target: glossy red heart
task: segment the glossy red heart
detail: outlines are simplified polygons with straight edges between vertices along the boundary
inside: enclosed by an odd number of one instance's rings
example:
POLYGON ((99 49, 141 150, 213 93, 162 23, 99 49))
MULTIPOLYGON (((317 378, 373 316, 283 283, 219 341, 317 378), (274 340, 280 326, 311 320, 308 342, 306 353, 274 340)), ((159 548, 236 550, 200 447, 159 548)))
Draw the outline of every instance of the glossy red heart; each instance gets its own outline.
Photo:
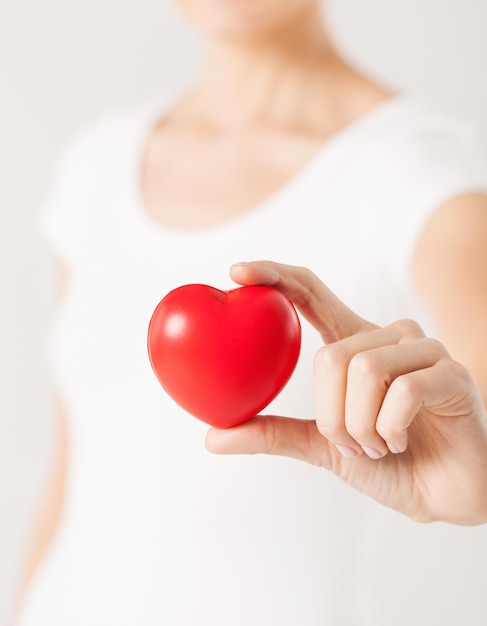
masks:
POLYGON ((221 291, 210 286, 194 284, 180 287, 167 294, 156 308, 149 324, 148 349, 151 363, 158 380, 170 396, 185 410, 207 423, 220 428, 232 427, 249 419, 258 413, 277 396, 289 379, 297 363, 301 340, 301 329, 298 317, 292 303, 276 289, 265 286, 247 286, 229 291, 221 291))

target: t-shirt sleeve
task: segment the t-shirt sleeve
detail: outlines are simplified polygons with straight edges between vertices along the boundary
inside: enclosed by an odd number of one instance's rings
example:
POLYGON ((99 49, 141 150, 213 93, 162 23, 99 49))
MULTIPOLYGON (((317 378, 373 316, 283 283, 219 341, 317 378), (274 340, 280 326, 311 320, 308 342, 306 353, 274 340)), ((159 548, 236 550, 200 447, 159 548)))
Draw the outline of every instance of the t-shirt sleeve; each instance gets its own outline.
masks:
POLYGON ((391 271, 398 272, 405 280, 409 276, 412 258, 419 237, 426 223, 436 209, 455 197, 474 192, 487 193, 487 160, 480 147, 475 133, 470 127, 441 117, 431 119, 427 118, 403 134, 387 157, 387 175, 382 179, 384 202, 380 204, 384 209, 383 222, 386 226, 385 238, 389 247, 388 256, 391 260, 391 271))
POLYGON ((47 194, 43 201, 38 214, 38 224, 40 232, 60 261, 68 265, 72 263, 80 245, 80 235, 79 226, 83 204, 83 189, 82 182, 84 174, 84 166, 78 136, 69 145, 59 156, 55 165, 47 194))
POLYGON ((96 213, 96 209, 111 179, 111 164, 115 161, 118 143, 123 140, 124 124, 125 119, 117 111, 102 115, 93 122, 77 132, 59 156, 52 175, 48 192, 38 212, 38 225, 40 231, 60 261, 69 266, 78 261, 90 246, 90 233, 97 229, 100 216, 96 213))

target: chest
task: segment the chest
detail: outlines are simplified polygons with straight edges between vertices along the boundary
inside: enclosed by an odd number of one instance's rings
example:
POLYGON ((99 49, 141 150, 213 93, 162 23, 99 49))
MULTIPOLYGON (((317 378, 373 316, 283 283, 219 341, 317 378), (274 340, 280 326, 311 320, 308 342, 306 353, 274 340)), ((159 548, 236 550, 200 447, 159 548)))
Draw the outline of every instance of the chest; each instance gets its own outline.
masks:
POLYGON ((241 215, 266 201, 299 175, 320 148, 321 139, 307 135, 263 131, 221 136, 164 134, 153 137, 148 143, 141 179, 141 189, 146 211, 161 224, 182 228, 199 228, 217 224, 241 215))

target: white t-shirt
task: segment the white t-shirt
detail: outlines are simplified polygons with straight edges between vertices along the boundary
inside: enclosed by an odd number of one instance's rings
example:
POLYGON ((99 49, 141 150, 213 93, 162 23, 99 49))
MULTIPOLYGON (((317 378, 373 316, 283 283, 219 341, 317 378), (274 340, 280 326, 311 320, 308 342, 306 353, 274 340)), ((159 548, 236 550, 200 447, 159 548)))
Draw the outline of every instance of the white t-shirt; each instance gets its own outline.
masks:
MULTIPOLYGON (((71 273, 70 287, 58 316, 52 343, 52 361, 55 380, 69 411, 70 444, 67 497, 59 531, 30 591, 20 621, 21 626, 335 626, 486 625, 485 565, 487 561, 487 526, 467 529, 441 524, 419 525, 363 496, 323 470, 291 459, 261 456, 213 456, 203 447, 207 426, 180 410, 160 387, 150 367, 146 349, 147 326, 154 307, 169 290, 185 283, 206 283, 222 289, 232 288, 227 269, 234 261, 266 258, 311 268, 356 312, 381 325, 406 316, 416 319, 431 333, 435 333, 410 285, 409 262, 417 235, 433 210, 454 195, 487 188, 487 170, 477 154, 469 131, 411 96, 397 96, 338 133, 279 191, 243 216, 217 226, 191 232, 163 227, 144 210, 139 187, 140 164, 148 132, 171 105, 170 98, 140 109, 108 115, 77 138, 65 156, 42 216, 42 228, 71 273)), ((321 339, 305 322, 300 362, 289 384, 266 412, 312 419, 312 360, 321 339)))

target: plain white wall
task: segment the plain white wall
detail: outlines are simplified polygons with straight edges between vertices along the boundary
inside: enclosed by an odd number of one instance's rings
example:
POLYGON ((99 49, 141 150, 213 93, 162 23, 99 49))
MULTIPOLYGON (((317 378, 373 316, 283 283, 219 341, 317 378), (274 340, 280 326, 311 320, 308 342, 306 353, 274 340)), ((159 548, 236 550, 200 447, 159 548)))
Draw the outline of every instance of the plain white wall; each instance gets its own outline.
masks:
MULTIPOLYGON (((44 357, 46 329, 54 307, 55 283, 50 257, 36 231, 36 213, 47 188, 55 158, 73 132, 104 110, 140 102, 162 89, 187 83, 197 71, 202 48, 197 34, 178 15, 169 0, 85 0, 79 3, 62 0, 0 0, 0 463, 0 626, 7 623, 25 551, 25 541, 39 502, 49 466, 52 443, 51 399, 44 357)), ((329 0, 326 9, 336 37, 346 54, 361 66, 396 87, 418 91, 460 117, 471 121, 477 128, 487 151, 487 2, 481 0, 329 0)))

